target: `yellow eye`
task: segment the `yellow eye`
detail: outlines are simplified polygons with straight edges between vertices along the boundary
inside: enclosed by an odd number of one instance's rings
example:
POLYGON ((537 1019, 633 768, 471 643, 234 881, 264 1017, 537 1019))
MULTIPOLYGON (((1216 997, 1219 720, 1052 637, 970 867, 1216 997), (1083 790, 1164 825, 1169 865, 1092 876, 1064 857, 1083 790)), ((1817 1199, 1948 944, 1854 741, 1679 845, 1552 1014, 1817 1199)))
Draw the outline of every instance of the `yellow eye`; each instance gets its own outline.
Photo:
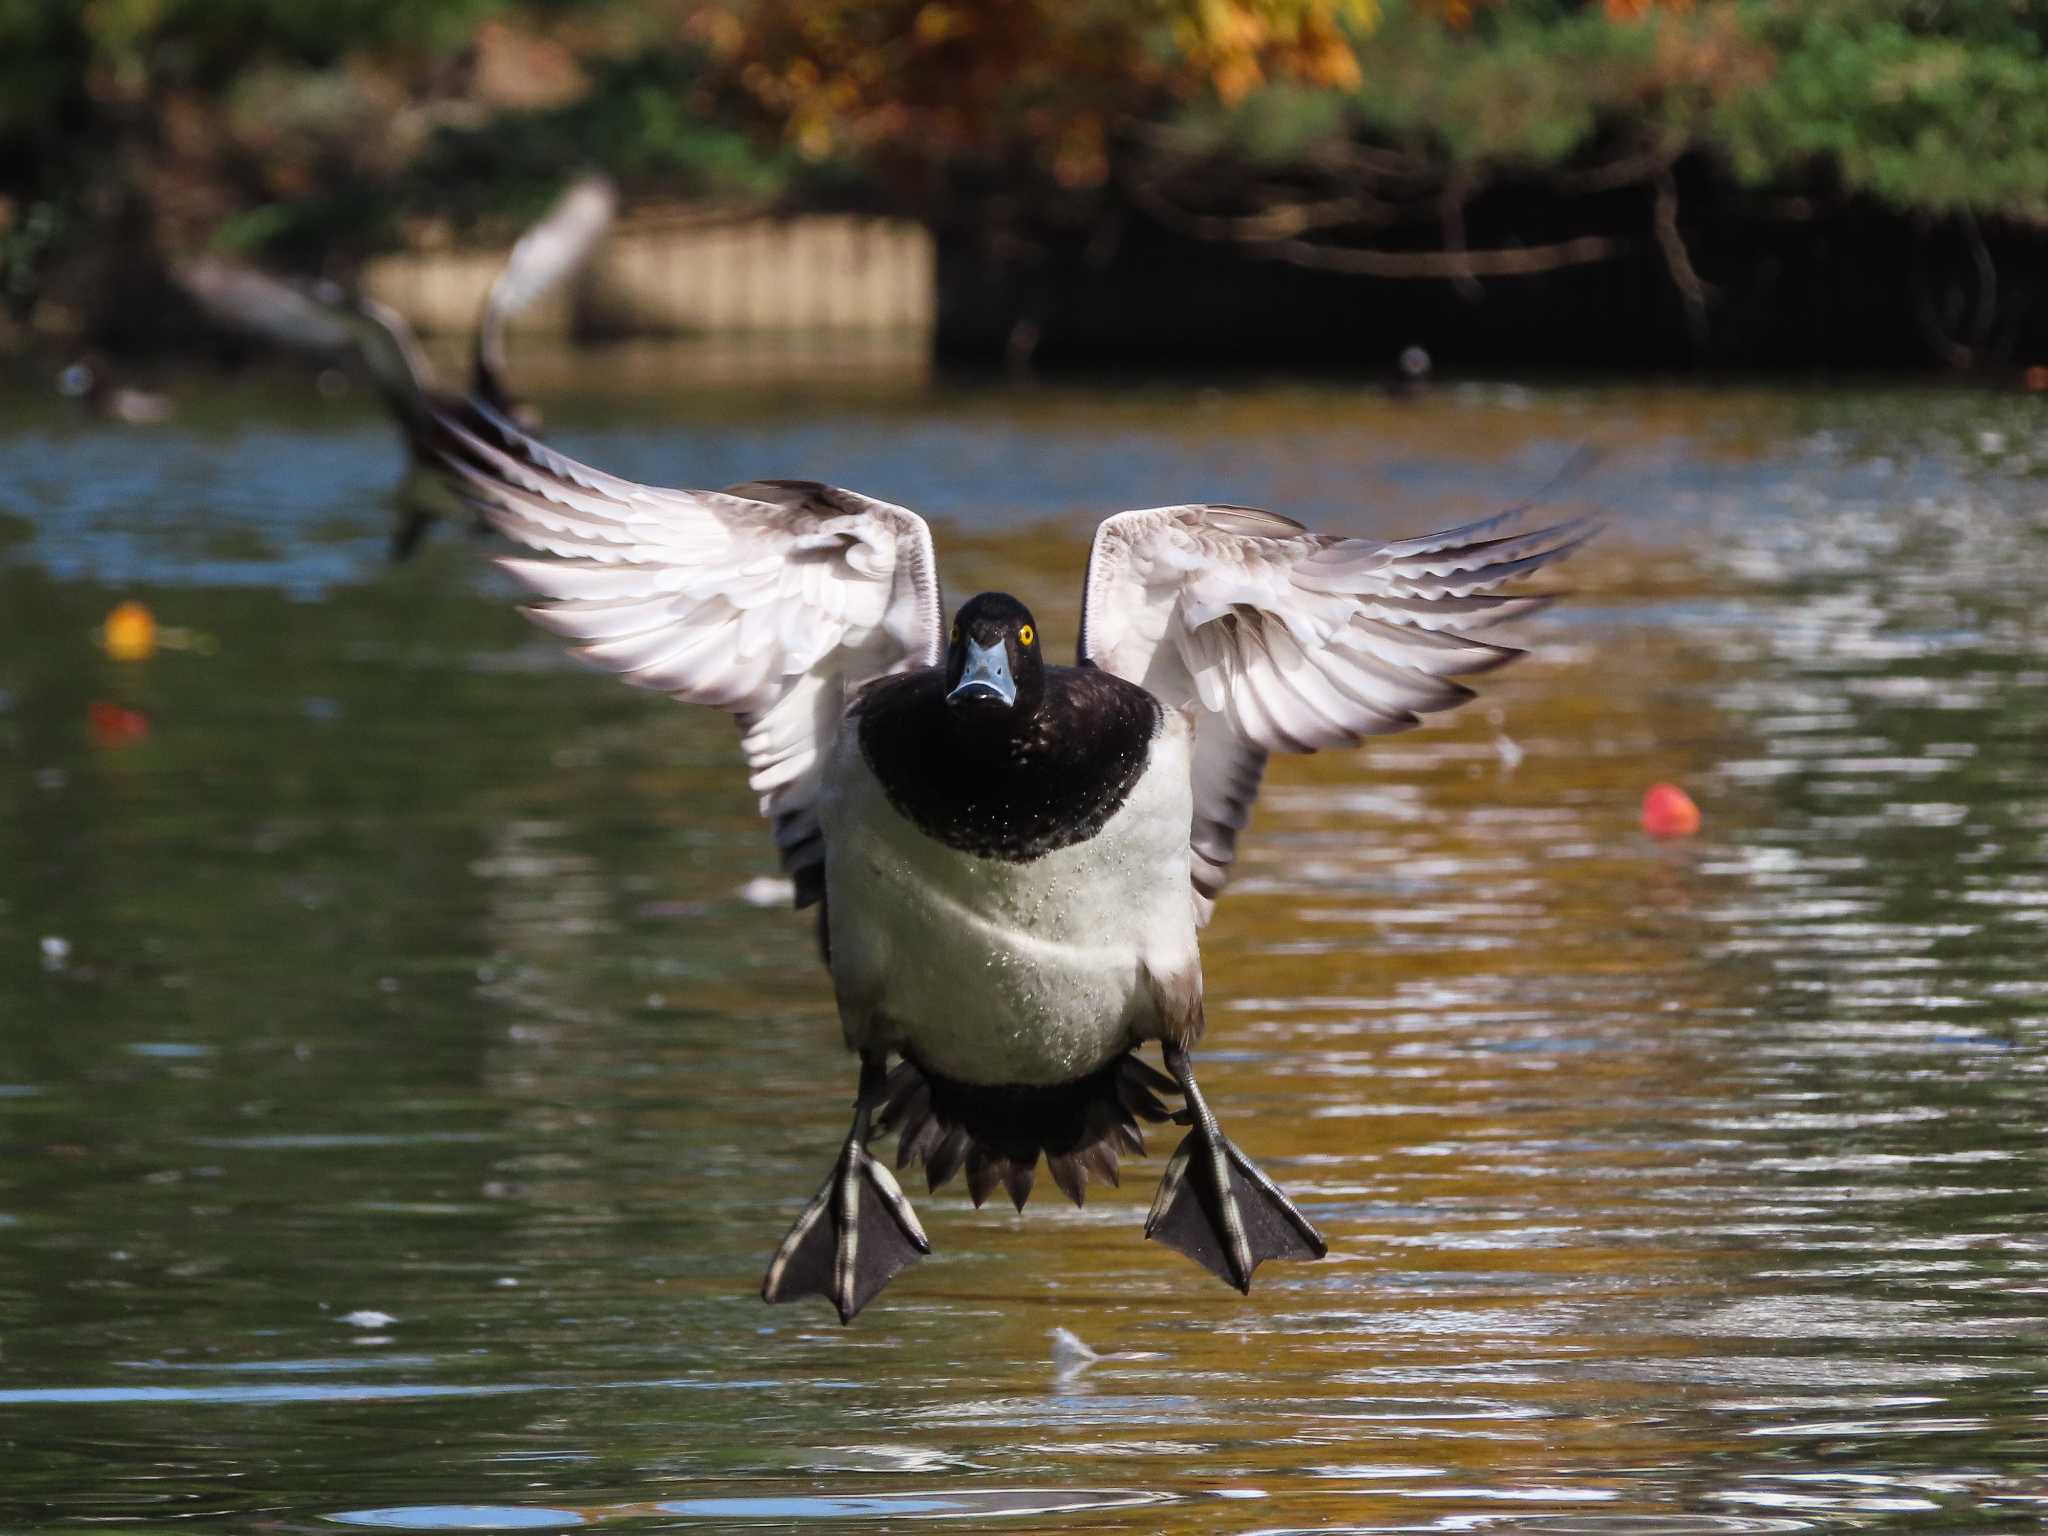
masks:
POLYGON ((1035 636, 1033 625, 1025 624, 1018 633, 1018 638, 1021 645, 1028 647, 1033 643, 1035 636))
POLYGON ((956 644, 959 642, 961 633, 959 625, 956 622, 952 627, 950 632, 949 643, 956 644))

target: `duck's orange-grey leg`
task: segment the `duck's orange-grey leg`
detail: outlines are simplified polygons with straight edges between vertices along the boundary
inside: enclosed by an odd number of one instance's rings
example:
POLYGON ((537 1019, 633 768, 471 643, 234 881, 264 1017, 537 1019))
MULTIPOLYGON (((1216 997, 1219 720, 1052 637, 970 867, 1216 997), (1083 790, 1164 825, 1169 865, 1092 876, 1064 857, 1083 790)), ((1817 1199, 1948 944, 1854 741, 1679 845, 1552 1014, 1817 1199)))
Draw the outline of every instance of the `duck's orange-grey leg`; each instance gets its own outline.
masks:
POLYGON ((400 510, 389 547, 389 558, 395 564, 407 562, 416 551, 434 520, 433 515, 416 508, 407 507, 400 510))

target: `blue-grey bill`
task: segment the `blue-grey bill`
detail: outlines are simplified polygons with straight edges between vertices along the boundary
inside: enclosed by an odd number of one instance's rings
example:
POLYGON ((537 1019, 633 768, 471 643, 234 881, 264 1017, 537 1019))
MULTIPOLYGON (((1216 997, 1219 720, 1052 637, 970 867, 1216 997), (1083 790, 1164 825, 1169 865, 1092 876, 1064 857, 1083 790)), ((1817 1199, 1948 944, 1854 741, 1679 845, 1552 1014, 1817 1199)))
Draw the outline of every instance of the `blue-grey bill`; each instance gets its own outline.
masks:
POLYGON ((960 679, 947 696, 950 701, 985 693, 999 699, 1005 706, 1015 704, 1016 686, 1010 671, 1006 645, 1002 640, 987 648, 968 638, 966 644, 966 659, 960 679))

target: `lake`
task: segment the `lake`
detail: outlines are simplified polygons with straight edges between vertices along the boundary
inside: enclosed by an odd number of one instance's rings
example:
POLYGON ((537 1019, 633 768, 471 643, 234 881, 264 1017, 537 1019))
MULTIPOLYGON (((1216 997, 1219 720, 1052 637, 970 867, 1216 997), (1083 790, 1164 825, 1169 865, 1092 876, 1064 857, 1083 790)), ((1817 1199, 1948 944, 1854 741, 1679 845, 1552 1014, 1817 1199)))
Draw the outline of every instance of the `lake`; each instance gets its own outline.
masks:
POLYGON ((1470 382, 1401 401, 1359 384, 957 386, 879 361, 740 378, 646 349, 545 374, 551 433, 568 452, 629 476, 688 486, 797 475, 849 484, 932 517, 952 599, 1002 586, 1034 605, 1051 650, 1071 648, 1088 531, 1110 511, 1187 500, 1247 502, 1360 536, 1427 532, 1535 493, 1591 446, 1548 504, 1611 522, 1561 573, 1574 595, 1512 637, 1533 650, 1459 713, 1356 752, 1278 762, 1205 945, 1210 1019, 1202 1082, 1225 1125, 1331 1240, 1324 1263, 1265 1266, 1247 1300, 1139 1233, 1170 1138, 1076 1211, 1045 1182, 1024 1214, 909 1185, 936 1249, 844 1329, 823 1303, 764 1308, 760 1271, 835 1154, 854 1080, 805 917, 782 910, 730 724, 580 669, 519 617, 488 542, 445 530, 408 566, 384 560, 399 450, 372 406, 290 376, 176 380, 177 424, 114 429, 18 389, 0 426, 0 1519, 13 1528, 248 1530, 901 1529, 926 1520, 997 1531, 1476 1531, 1588 1536, 2033 1527, 2048 1510, 2048 412, 2030 398, 1874 384, 1830 390, 1470 382), (95 630, 125 598, 147 601, 171 641, 145 662, 109 660, 95 630), (1683 784, 1704 812, 1697 837, 1649 839, 1638 806, 1656 781, 1683 784))

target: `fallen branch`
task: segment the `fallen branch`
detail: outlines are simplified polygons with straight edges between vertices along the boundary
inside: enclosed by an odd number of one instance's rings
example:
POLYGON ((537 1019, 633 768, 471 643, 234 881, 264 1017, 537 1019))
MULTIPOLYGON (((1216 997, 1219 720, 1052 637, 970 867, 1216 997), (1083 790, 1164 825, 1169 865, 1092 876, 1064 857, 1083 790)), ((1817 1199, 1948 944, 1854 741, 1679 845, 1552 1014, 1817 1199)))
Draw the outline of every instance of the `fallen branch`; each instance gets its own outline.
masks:
POLYGON ((1977 365, 1997 311, 1997 269, 1975 218, 1965 213, 1961 223, 1968 245, 1977 288, 1969 343, 1957 339, 1935 305, 1929 264, 1930 222, 1924 214, 1916 220, 1912 270, 1912 287, 1916 322, 1926 342, 1948 367, 1962 371, 1977 365))
POLYGON ((1380 149, 1349 142, 1325 142, 1308 145, 1303 152, 1303 162, 1320 169, 1350 176, 1431 186, 1441 183, 1451 168, 1431 160, 1397 151, 1380 149))
POLYGON ((1972 351, 1980 351, 1988 338, 1996 319, 1998 306, 1998 280, 1996 266, 1974 213, 1966 211, 1963 218, 1978 279, 1978 300, 1972 339, 1972 351))
MULTIPOLYGON (((1465 171, 1459 171, 1446 183, 1440 201, 1440 216, 1445 254, 1464 259, 1469 254, 1465 228, 1465 205, 1474 184, 1465 171)), ((1460 297, 1474 303, 1482 297, 1482 291, 1473 272, 1466 270, 1453 276, 1452 283, 1460 297)))
POLYGON ((1645 183, 1667 173, 1682 151, 1683 145, 1661 145, 1600 164, 1579 169, 1558 170, 1550 173, 1549 180, 1562 192, 1574 195, 1590 195, 1645 183))
POLYGON ((1297 237, 1316 230, 1387 221, 1390 211, 1370 199, 1354 196, 1336 197, 1317 201, 1282 203, 1249 215, 1217 215, 1196 213, 1177 204, 1143 178, 1132 178, 1127 184, 1138 204, 1171 228, 1205 240, 1258 244, 1297 237))
POLYGON ((1307 268, 1398 279, 1471 279, 1487 277, 1531 275, 1612 259, 1618 252, 1618 242, 1603 236, 1586 236, 1552 244, 1459 251, 1396 252, 1332 247, 1299 240, 1278 241, 1257 248, 1264 254, 1307 268))
POLYGON ((1657 177, 1653 213, 1653 225, 1668 271, 1686 306, 1689 327, 1696 347, 1704 350, 1708 340, 1707 303, 1713 291, 1699 276, 1692 263, 1677 221, 1678 196, 1675 181, 1668 166, 1657 177))

